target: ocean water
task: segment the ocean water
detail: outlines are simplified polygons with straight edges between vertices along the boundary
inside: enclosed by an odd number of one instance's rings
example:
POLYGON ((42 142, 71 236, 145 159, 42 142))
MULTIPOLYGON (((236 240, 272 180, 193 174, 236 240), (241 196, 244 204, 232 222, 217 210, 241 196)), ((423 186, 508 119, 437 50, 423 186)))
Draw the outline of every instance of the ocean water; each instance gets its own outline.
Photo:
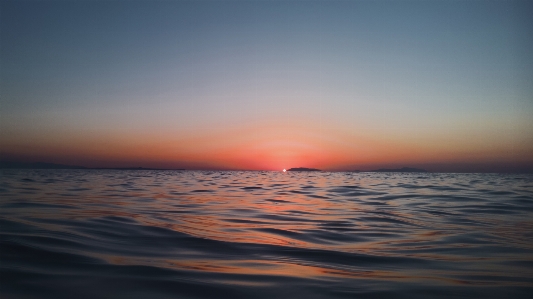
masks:
POLYGON ((378 298, 531 298, 533 294, 533 176, 521 174, 355 173, 210 172, 206 171, 37 170, 0 170, 0 298, 9 298, 378 298))

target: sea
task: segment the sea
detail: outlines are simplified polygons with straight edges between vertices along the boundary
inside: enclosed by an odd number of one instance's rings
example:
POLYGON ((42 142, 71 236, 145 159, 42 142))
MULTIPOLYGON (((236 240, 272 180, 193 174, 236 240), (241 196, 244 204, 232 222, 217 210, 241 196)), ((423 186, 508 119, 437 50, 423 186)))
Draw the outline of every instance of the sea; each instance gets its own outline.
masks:
POLYGON ((0 298, 372 298, 533 298, 533 174, 384 173, 217 171, 111 170, 25 170, 3 169, 0 173, 0 298))

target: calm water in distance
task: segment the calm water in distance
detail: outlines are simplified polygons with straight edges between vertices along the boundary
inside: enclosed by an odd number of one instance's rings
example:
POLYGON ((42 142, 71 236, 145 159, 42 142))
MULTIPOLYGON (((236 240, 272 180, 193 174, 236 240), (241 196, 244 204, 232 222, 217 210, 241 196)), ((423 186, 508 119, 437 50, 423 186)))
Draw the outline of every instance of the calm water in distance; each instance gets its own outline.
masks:
POLYGON ((173 171, 67 170, 0 170, 0 298, 353 298, 529 298, 533 292, 533 175, 520 174, 318 173, 173 171))

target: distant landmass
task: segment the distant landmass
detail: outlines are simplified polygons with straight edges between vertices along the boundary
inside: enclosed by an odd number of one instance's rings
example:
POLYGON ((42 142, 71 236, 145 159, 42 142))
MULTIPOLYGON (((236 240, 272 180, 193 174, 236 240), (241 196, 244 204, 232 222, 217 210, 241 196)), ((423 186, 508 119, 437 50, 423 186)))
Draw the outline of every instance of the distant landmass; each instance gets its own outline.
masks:
MULTIPOLYGON (((185 169, 169 169, 155 168, 133 167, 103 168, 96 168, 73 165, 68 165, 52 163, 40 162, 22 162, 4 161, 0 161, 0 169, 90 169, 113 170, 187 170, 185 169)), ((423 169, 407 167, 396 169, 380 169, 367 171, 370 172, 429 172, 423 169)), ((313 168, 299 167, 287 169, 287 171, 302 172, 319 171, 323 170, 313 168)), ((349 172, 363 172, 360 170, 353 170, 349 172)))
POLYGON ((369 171, 372 172, 427 172, 426 170, 422 169, 413 168, 407 167, 402 167, 404 168, 396 169, 381 169, 369 171))
POLYGON ((80 166, 67 165, 51 163, 39 162, 18 162, 4 161, 0 161, 0 168, 6 169, 87 169, 86 167, 80 166))
POLYGON ((321 171, 323 170, 311 168, 300 167, 296 167, 298 168, 291 168, 287 170, 290 171, 321 171))
POLYGON ((93 169, 116 170, 186 170, 184 169, 164 169, 152 168, 134 167, 112 168, 94 168, 79 166, 68 165, 52 163, 38 162, 18 162, 4 161, 0 161, 0 169, 93 169))

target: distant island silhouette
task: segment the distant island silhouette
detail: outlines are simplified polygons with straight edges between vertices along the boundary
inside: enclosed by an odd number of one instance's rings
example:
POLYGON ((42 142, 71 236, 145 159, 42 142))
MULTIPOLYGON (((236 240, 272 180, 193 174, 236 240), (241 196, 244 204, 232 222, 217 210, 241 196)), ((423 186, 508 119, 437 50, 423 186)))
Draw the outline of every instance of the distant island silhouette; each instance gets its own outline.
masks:
POLYGON ((39 162, 18 162, 4 161, 0 161, 0 168, 5 169, 88 169, 87 167, 70 165, 66 165, 53 163, 39 162))
POLYGON ((299 167, 295 167, 297 168, 291 168, 286 171, 321 171, 323 170, 311 168, 299 167))
MULTIPOLYGON (((3 158, 0 161, 0 169, 72 169, 89 170, 93 169, 108 170, 172 170, 179 171, 192 170, 218 171, 247 170, 245 169, 214 169, 198 168, 167 168, 135 167, 92 167, 44 162, 13 160, 3 158)), ((467 173, 466 169, 460 169, 455 170, 451 168, 442 170, 437 169, 433 169, 429 171, 424 169, 411 167, 403 167, 401 168, 383 168, 371 170, 362 169, 338 170, 340 172, 363 173, 369 173, 373 172, 378 173, 424 173, 435 172, 450 173, 452 172, 467 173)), ((511 166, 494 166, 493 168, 489 165, 485 168, 476 169, 471 173, 533 173, 533 166, 526 164, 522 167, 510 165, 511 166)), ((295 167, 286 170, 296 172, 320 172, 325 170, 305 167, 295 167)), ((135 165, 137 163, 133 162, 131 164, 135 165)), ((336 171, 334 170, 327 170, 330 171, 336 171)))
POLYGON ((18 162, 4 161, 0 161, 0 169, 90 169, 113 170, 186 170, 184 169, 163 169, 155 168, 133 167, 96 168, 72 165, 57 164, 55 163, 35 162, 18 162))
POLYGON ((406 167, 402 167, 404 168, 396 169, 380 169, 368 171, 371 172, 429 172, 423 169, 421 169, 406 167))

